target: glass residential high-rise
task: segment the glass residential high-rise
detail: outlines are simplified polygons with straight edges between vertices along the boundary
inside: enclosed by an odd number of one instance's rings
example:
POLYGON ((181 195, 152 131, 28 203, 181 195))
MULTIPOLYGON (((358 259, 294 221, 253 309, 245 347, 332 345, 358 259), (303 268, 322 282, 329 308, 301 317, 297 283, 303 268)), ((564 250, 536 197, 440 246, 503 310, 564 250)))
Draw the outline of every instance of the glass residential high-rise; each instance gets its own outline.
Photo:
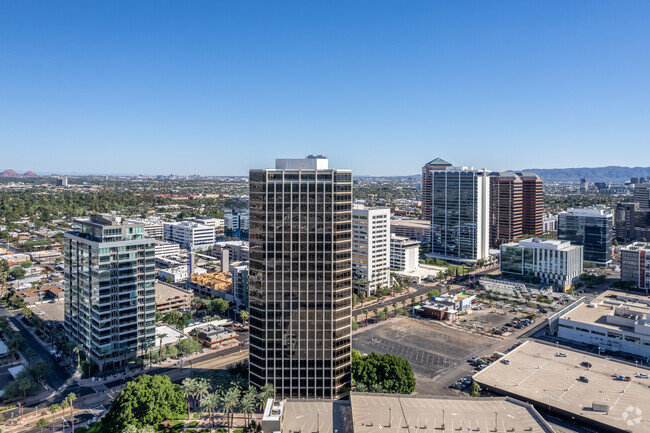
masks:
POLYGON ((132 223, 112 215, 95 215, 88 219, 77 219, 73 230, 66 233, 64 238, 65 292, 65 326, 72 341, 82 346, 84 354, 100 373, 104 373, 119 370, 135 358, 143 355, 153 347, 155 339, 155 253, 154 240, 145 237, 143 223, 132 223))
POLYGON ((351 272, 352 174, 350 170, 329 169, 325 156, 310 156, 304 159, 277 159, 275 169, 250 170, 250 231, 249 320, 250 328, 249 379, 252 385, 273 384, 279 398, 338 398, 349 390, 351 383, 351 272))
POLYGON ((573 243, 584 246, 584 260, 590 262, 597 264, 605 265, 611 262, 612 258, 612 246, 614 234, 613 225, 614 218, 610 209, 602 205, 598 205, 594 207, 580 208, 570 208, 565 212, 558 213, 558 239, 571 241, 573 243))
POLYGON ((431 170, 431 255, 446 260, 472 263, 488 257, 489 227, 489 188, 490 180, 487 170, 474 170, 470 167, 447 167, 439 170, 431 170))

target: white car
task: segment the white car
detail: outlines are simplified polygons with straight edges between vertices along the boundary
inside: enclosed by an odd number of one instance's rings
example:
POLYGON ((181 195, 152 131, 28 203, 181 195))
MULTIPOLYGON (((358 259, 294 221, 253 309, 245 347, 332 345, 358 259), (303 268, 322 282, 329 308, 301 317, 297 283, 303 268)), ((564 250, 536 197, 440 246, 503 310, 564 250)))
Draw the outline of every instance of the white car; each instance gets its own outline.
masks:
POLYGON ((510 365, 510 361, 507 359, 503 359, 501 362, 506 365, 510 365))
POLYGON ((562 352, 559 352, 554 355, 557 357, 567 357, 567 354, 562 352))
POLYGON ((646 379, 650 378, 650 376, 648 374, 642 373, 638 373, 634 375, 636 376, 634 377, 646 379))

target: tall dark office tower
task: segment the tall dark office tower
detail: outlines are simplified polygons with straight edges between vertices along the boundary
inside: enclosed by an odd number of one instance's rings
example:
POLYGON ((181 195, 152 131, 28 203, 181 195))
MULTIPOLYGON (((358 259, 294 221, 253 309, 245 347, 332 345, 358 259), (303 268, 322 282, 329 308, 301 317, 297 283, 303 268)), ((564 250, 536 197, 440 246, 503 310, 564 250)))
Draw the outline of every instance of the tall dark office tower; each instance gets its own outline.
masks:
POLYGON ((539 236, 543 234, 543 181, 537 174, 529 172, 518 172, 517 175, 522 179, 522 233, 535 236, 539 236))
POLYGON ((634 203, 617 203, 614 220, 615 232, 615 236, 618 241, 626 243, 635 240, 635 220, 639 205, 633 202, 634 203))
POLYGON ((96 215, 89 218, 76 220, 72 231, 66 233, 64 239, 65 293, 64 324, 71 340, 82 347, 84 354, 100 373, 121 370, 136 358, 144 356, 147 351, 155 346, 155 275, 154 240, 145 237, 143 223, 133 223, 112 215, 96 215))
POLYGON ((431 213, 432 199, 431 197, 432 191, 431 187, 432 183, 432 170, 444 170, 448 167, 452 167, 450 163, 439 158, 437 158, 425 164, 422 169, 422 220, 431 221, 431 213))
POLYGON ((558 213, 558 239, 571 241, 573 243, 584 246, 584 260, 590 262, 601 265, 608 265, 612 260, 612 245, 614 234, 613 226, 614 218, 613 214, 610 209, 602 205, 595 205, 597 206, 582 208, 569 208, 567 211, 558 213))
POLYGON ((350 170, 329 169, 325 156, 309 156, 304 159, 277 159, 275 169, 250 170, 250 267, 249 286, 250 328, 249 381, 253 385, 273 384, 279 398, 338 398, 348 390, 351 384, 351 270, 352 174, 350 170))
POLYGON ((523 183, 520 177, 513 172, 496 172, 490 174, 490 246, 497 249, 502 244, 520 240, 522 235, 522 193, 523 183))

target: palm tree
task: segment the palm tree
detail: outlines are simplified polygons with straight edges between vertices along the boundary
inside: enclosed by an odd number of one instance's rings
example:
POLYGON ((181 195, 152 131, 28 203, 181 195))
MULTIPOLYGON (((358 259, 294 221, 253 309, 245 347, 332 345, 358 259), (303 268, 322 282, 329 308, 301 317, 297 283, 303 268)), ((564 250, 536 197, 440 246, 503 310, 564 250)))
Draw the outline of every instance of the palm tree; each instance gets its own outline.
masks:
POLYGON ((181 386, 181 390, 183 394, 187 400, 188 404, 188 420, 191 420, 191 415, 190 411, 191 407, 191 401, 195 395, 197 386, 197 381, 192 378, 185 378, 182 382, 181 386))
POLYGON ((244 394, 241 399, 240 403, 240 407, 241 411, 245 414, 246 420, 246 425, 249 422, 250 416, 255 410, 257 406, 257 400, 258 398, 256 389, 252 386, 249 386, 248 390, 244 394))
POLYGON ((263 410, 265 404, 268 399, 273 399, 275 396, 275 390, 273 384, 269 382, 267 382, 261 389, 259 395, 259 399, 261 400, 260 405, 263 410))
POLYGON ((206 397, 209 393, 210 387, 209 383, 206 378, 201 378, 197 380, 195 394, 195 398, 198 399, 199 405, 201 404, 202 399, 206 397))
POLYGON ((383 393, 384 391, 382 385, 378 383, 373 383, 375 384, 371 385, 369 391, 373 393, 383 393))
POLYGON ((240 310, 240 317, 243 323, 243 326, 246 326, 247 321, 249 317, 249 313, 246 311, 242 310, 241 312, 240 310))
POLYGON ((228 433, 230 432, 234 418, 234 411, 238 408, 240 399, 240 391, 238 387, 233 387, 228 390, 223 396, 221 400, 221 408, 226 415, 228 420, 228 433))
POLYGON ((68 400, 70 407, 71 421, 72 433, 74 433, 74 424, 73 403, 77 398, 75 393, 69 393, 66 399, 68 400))
MULTIPOLYGON (((64 418, 65 414, 65 410, 69 407, 69 405, 66 398, 60 404, 60 408, 62 411, 63 412, 62 417, 62 423, 64 426, 65 421, 64 418)), ((64 432, 65 430, 65 426, 63 430, 64 432)))
POLYGON ((47 422, 44 418, 40 418, 36 425, 39 427, 40 427, 40 433, 42 433, 43 429, 43 428, 47 423, 47 422))
POLYGON ((83 348, 81 345, 78 345, 73 348, 73 353, 77 355, 77 371, 79 371, 80 367, 80 355, 83 348))
POLYGON ((52 433, 54 433, 54 427, 55 419, 54 415, 60 410, 60 406, 58 404, 54 404, 49 407, 49 412, 52 413, 53 416, 52 421, 52 433))
POLYGON ((168 336, 168 334, 164 333, 160 333, 156 335, 160 340, 160 344, 159 351, 160 360, 162 361, 162 343, 164 338, 168 336))
POLYGON ((366 310, 364 312, 365 318, 365 322, 367 328, 368 325, 368 318, 369 312, 370 311, 366 310))
POLYGON ((212 393, 204 397, 201 401, 201 410, 208 413, 211 429, 214 425, 213 420, 213 412, 219 407, 220 403, 220 398, 218 394, 212 393))
POLYGON ((396 310, 398 306, 397 302, 395 302, 392 304, 394 317, 396 317, 396 310))
POLYGON ((372 312, 373 312, 374 318, 374 323, 377 323, 377 315, 379 311, 377 308, 374 308, 372 312))

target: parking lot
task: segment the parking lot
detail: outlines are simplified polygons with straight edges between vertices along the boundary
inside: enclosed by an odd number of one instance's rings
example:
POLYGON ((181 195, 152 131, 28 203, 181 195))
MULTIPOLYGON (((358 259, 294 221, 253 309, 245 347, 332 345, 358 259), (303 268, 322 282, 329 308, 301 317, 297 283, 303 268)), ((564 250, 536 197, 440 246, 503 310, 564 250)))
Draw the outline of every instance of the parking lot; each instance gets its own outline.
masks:
POLYGON ((373 352, 393 354, 407 359, 410 363, 416 376, 429 379, 445 369, 456 366, 467 368, 466 360, 473 355, 480 354, 496 341, 489 337, 478 335, 448 327, 438 322, 408 318, 400 318, 395 320, 388 321, 359 332, 355 333, 353 340, 353 348, 364 354, 373 352))
POLYGON ((54 303, 47 301, 30 307, 34 314, 36 314, 40 317, 45 320, 51 320, 56 321, 63 322, 64 318, 64 304, 63 300, 58 300, 54 303))

